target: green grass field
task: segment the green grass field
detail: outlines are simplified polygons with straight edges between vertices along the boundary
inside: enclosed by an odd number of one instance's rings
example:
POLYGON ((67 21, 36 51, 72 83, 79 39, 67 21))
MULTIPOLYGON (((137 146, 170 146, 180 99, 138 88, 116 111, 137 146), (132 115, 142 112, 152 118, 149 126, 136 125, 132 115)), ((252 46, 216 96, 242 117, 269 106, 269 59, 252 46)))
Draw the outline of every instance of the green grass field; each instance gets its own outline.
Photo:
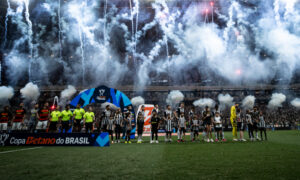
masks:
MULTIPOLYGON (((147 143, 139 144, 114 144, 109 147, 104 148, 94 147, 46 147, 0 154, 0 179, 95 179, 258 179, 300 179, 300 131, 268 131, 269 141, 259 142, 236 142, 216 143, 190 142, 180 143, 174 142, 170 144, 164 144, 162 136, 160 144, 151 144, 147 143)), ((0 152, 10 151, 27 148, 28 147, 1 147, 0 152)), ((226 137, 230 138, 230 133, 226 133, 226 137)))

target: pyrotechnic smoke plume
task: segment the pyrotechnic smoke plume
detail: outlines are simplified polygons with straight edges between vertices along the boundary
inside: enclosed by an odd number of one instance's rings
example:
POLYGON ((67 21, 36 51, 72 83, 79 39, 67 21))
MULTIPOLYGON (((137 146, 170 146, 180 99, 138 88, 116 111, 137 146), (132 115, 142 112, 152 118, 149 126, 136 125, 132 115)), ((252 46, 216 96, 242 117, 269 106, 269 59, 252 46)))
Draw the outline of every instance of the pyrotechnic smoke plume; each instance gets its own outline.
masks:
POLYGON ((166 101, 167 104, 170 105, 174 107, 178 104, 184 100, 184 97, 183 93, 178 90, 174 90, 169 93, 167 98, 166 101))
POLYGON ((300 99, 299 98, 295 98, 295 99, 291 101, 291 104, 295 107, 299 109, 300 107, 300 99))
POLYGON ((68 87, 62 91, 60 97, 61 99, 65 99, 69 100, 76 92, 76 90, 74 86, 70 85, 68 85, 68 87))
POLYGON ((284 0, 244 1, 235 0, 229 1, 217 1, 220 5, 215 12, 215 21, 210 20, 211 12, 206 12, 206 9, 211 9, 209 2, 156 0, 147 2, 151 5, 154 15, 149 14, 148 8, 143 8, 140 0, 130 0, 131 7, 124 7, 123 1, 100 1, 94 0, 84 1, 80 0, 64 1, 58 1, 46 0, 42 2, 32 0, 12 1, 8 0, 7 16, 5 17, 4 50, 7 54, 3 60, 7 68, 6 72, 9 84, 15 85, 30 74, 30 78, 50 85, 54 81, 50 79, 60 73, 58 83, 66 82, 73 85, 84 84, 98 85, 100 81, 108 85, 115 85, 127 78, 134 79, 136 87, 143 88, 161 75, 167 74, 166 82, 185 82, 190 79, 190 69, 196 69, 201 77, 212 72, 217 75, 215 79, 209 76, 205 79, 213 82, 223 78, 231 84, 239 84, 243 82, 252 83, 262 82, 269 83, 274 79, 280 82, 289 83, 300 62, 300 17, 299 2, 295 0, 284 0), (157 35, 149 38, 149 33, 154 29, 157 35), (179 8, 172 3, 183 3, 179 8), (52 25, 51 29, 47 28, 50 21, 52 25), (132 66, 136 70, 132 72, 132 66), (155 75, 150 77, 150 73, 155 75))
POLYGON ((8 104, 8 100, 12 98, 14 95, 14 89, 11 87, 4 86, 0 86, 0 105, 4 105, 8 104))
POLYGON ((39 89, 37 85, 32 83, 32 82, 29 83, 24 86, 26 87, 23 87, 20 91, 22 96, 25 100, 26 101, 36 101, 40 95, 40 93, 39 89))
POLYGON ((228 94, 219 94, 218 96, 218 100, 220 104, 220 110, 223 110, 227 107, 229 107, 233 105, 233 97, 232 97, 228 94))
POLYGON ((251 95, 248 95, 250 96, 246 96, 243 100, 242 103, 242 107, 246 109, 252 109, 254 107, 255 101, 255 97, 251 95))
POLYGON ((203 108, 206 106, 211 107, 213 107, 215 104, 214 100, 213 100, 209 98, 201 98, 201 99, 194 101, 193 104, 195 106, 203 108))
POLYGON ((139 107, 137 106, 141 105, 145 103, 145 100, 140 96, 138 96, 131 99, 131 101, 132 105, 136 107, 139 107))
POLYGON ((286 96, 284 94, 280 93, 273 93, 267 107, 270 109, 274 109, 280 107, 282 107, 282 103, 286 101, 286 96))
POLYGON ((60 105, 64 107, 67 103, 72 97, 76 92, 76 88, 74 86, 70 85, 67 85, 69 86, 61 92, 60 97, 60 105))

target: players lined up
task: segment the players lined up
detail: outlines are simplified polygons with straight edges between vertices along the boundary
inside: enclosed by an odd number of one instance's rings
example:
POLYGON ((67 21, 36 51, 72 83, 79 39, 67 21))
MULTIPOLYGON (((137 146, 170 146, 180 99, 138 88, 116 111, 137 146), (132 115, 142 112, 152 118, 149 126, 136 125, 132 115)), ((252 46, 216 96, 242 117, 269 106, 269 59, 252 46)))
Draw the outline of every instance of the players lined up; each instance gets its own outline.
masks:
MULTIPOLYGON (((162 116, 157 115, 157 112, 159 112, 157 104, 153 111, 151 121, 151 131, 152 137, 150 143, 158 143, 157 138, 157 128, 163 126, 165 131, 165 142, 172 142, 172 132, 177 132, 177 141, 181 142, 185 141, 185 134, 188 130, 190 133, 191 141, 200 140, 199 136, 199 132, 202 131, 202 140, 207 142, 222 141, 226 141, 224 134, 225 122, 223 118, 222 119, 222 114, 217 105, 212 109, 207 106, 205 108, 201 113, 197 114, 195 113, 195 109, 193 107, 187 114, 185 111, 184 103, 181 103, 177 110, 178 111, 172 111, 172 107, 168 105, 162 116), (212 138, 214 133, 214 139, 212 138)), ((253 110, 248 110, 243 115, 238 103, 231 107, 231 123, 233 131, 233 141, 247 141, 244 137, 244 132, 248 127, 249 139, 250 141, 259 140, 263 140, 263 133, 264 135, 264 139, 267 141, 266 126, 263 114, 260 110, 260 113, 255 106, 253 110), (238 130, 240 135, 238 140, 237 134, 238 130), (258 136, 258 129, 260 132, 260 139, 258 136), (254 130, 256 133, 256 139, 254 136, 254 130)), ((143 111, 144 107, 142 107, 142 111, 139 115, 138 122, 138 143, 142 142, 141 141, 143 125, 142 121, 143 117, 143 111)))
POLYGON ((133 124, 131 123, 133 119, 133 115, 131 105, 126 112, 122 113, 120 108, 115 111, 116 112, 111 111, 110 107, 111 106, 107 105, 100 118, 101 120, 98 127, 96 127, 95 115, 91 106, 88 107, 86 111, 78 105, 75 110, 71 111, 69 105, 66 105, 64 110, 60 112, 60 108, 58 105, 54 110, 50 110, 48 103, 45 103, 42 108, 39 108, 38 104, 35 105, 33 109, 30 110, 30 116, 29 120, 25 120, 26 118, 26 111, 22 102, 15 112, 11 113, 8 106, 6 106, 0 115, 0 132, 6 132, 9 130, 12 132, 47 132, 54 133, 59 132, 63 133, 70 132, 82 132, 82 130, 89 133, 95 131, 93 130, 97 128, 99 132, 109 132, 113 139, 113 132, 115 132, 117 142, 120 142, 120 135, 123 130, 125 137, 129 143, 130 139, 130 134, 133 124))
MULTIPOLYGON (((39 132, 63 132, 68 132, 71 128, 73 132, 81 132, 82 128, 87 132, 93 132, 96 126, 94 113, 92 107, 88 107, 86 112, 79 104, 74 111, 71 111, 68 105, 61 112, 58 105, 54 111, 49 111, 49 104, 45 103, 43 107, 39 109, 37 104, 30 112, 30 120, 25 123, 25 117, 26 111, 23 107, 23 102, 12 116, 8 107, 5 107, 0 118, 0 131, 7 131, 9 123, 13 132, 24 130, 26 126, 27 132, 33 132, 35 128, 39 132)), ((220 110, 217 105, 212 111, 208 106, 201 114, 196 114, 193 108, 186 114, 184 104, 182 102, 176 111, 172 111, 171 106, 167 106, 163 114, 161 114, 157 104, 152 113, 151 122, 151 143, 158 142, 158 128, 164 127, 166 134, 165 141, 172 141, 172 132, 177 132, 178 143, 184 141, 186 130, 190 131, 192 141, 199 140, 199 132, 202 131, 204 141, 208 142, 221 141, 225 141, 223 129, 224 123, 220 110), (212 131, 215 135, 215 140, 213 140, 212 131)), ((114 113, 108 104, 103 112, 97 127, 98 132, 109 132, 112 142, 115 134, 116 142, 120 142, 120 135, 122 131, 126 142, 130 143, 130 134, 135 123, 132 123, 133 119, 132 107, 130 105, 127 111, 123 113, 118 108, 114 113)), ((256 139, 258 139, 258 128, 261 132, 261 139, 263 131, 266 138, 265 124, 263 114, 258 112, 255 107, 253 111, 247 110, 245 117, 241 115, 241 111, 236 103, 231 109, 231 122, 233 129, 233 140, 237 142, 237 131, 239 131, 241 141, 246 141, 244 137, 244 132, 247 125, 250 140, 254 140, 253 132, 256 131, 256 139)), ((145 108, 143 105, 139 113, 136 124, 137 125, 138 143, 142 143, 142 137, 144 126, 145 108)))

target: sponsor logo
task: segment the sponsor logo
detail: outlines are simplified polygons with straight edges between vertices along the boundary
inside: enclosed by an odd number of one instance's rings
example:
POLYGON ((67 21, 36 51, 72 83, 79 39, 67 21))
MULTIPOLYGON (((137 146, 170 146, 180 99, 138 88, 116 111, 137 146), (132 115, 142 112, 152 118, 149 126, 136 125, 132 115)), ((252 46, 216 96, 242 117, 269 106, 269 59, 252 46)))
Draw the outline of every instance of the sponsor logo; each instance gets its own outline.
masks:
POLYGON ((89 139, 86 137, 66 137, 65 140, 65 144, 70 144, 74 145, 81 144, 88 144, 86 145, 90 144, 89 139))
POLYGON ((144 132, 151 132, 151 126, 150 122, 152 114, 152 112, 154 108, 154 106, 152 105, 144 105, 145 107, 144 123, 144 132))
POLYGON ((89 134, 91 135, 84 134, 81 136, 74 136, 71 134, 67 135, 63 134, 40 134, 42 135, 36 134, 16 134, 2 133, 4 134, 0 134, 0 146, 17 146, 22 145, 20 146, 26 145, 24 146, 30 145, 28 146, 37 145, 44 145, 49 146, 47 145, 53 146, 57 145, 62 146, 60 145, 73 146, 77 146, 84 145, 82 146, 94 145, 94 143, 96 139, 100 134, 89 134))
POLYGON ((26 141, 26 144, 29 145, 52 145, 57 144, 64 145, 80 145, 84 144, 88 145, 90 144, 89 139, 88 137, 73 137, 57 138, 59 139, 53 138, 47 138, 37 137, 39 138, 32 137, 28 137, 26 141))
POLYGON ((55 144, 56 140, 55 138, 49 138, 35 137, 29 136, 28 138, 27 136, 26 144, 29 145, 36 145, 47 144, 52 145, 50 144, 55 144))
POLYGON ((105 90, 106 89, 100 89, 99 92, 99 96, 97 96, 97 100, 101 100, 99 101, 104 100, 106 99, 106 96, 104 96, 105 90))
POLYGON ((9 137, 9 134, 7 134, 3 133, 5 134, 0 134, 0 146, 4 146, 6 141, 9 137))
POLYGON ((14 145, 18 145, 16 146, 20 145, 24 145, 26 143, 26 139, 18 139, 14 137, 11 137, 10 142, 10 144, 14 145))

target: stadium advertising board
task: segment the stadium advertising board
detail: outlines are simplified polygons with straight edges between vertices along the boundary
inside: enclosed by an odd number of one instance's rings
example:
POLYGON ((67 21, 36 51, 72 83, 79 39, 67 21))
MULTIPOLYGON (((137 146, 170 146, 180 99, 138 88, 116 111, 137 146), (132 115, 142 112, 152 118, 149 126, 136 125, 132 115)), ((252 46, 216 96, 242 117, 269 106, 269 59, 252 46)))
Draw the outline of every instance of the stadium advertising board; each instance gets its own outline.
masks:
MULTIPOLYGON (((144 104, 145 108, 144 124, 144 132, 151 132, 151 128, 150 119, 151 121, 152 110, 154 109, 154 105, 150 104, 144 104)), ((138 109, 136 114, 138 115, 138 114, 141 110, 142 105, 140 105, 138 109)), ((137 120, 137 117, 136 118, 137 120)))
POLYGON ((33 134, 27 133, 4 133, 0 134, 0 146, 101 146, 99 147, 109 146, 109 137, 108 133, 99 133, 83 134, 79 133, 77 134, 75 133, 71 134, 67 133, 65 134, 61 133, 57 134, 45 133, 31 133, 33 134))

